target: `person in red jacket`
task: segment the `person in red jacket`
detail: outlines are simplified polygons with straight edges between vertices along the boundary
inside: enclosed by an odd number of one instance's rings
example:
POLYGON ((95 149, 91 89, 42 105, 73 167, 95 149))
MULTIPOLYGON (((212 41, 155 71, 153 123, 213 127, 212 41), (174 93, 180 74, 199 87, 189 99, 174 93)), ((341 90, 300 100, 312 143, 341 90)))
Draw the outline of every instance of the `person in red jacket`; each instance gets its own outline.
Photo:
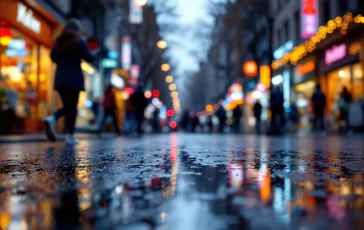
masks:
POLYGON ((118 124, 116 115, 116 111, 117 107, 115 99, 115 95, 113 91, 113 86, 111 85, 109 85, 106 89, 104 96, 104 99, 102 105, 104 109, 104 115, 99 128, 98 132, 99 134, 103 131, 105 122, 106 122, 106 119, 110 116, 112 117, 115 130, 118 136, 119 134, 120 136, 120 132, 118 124))

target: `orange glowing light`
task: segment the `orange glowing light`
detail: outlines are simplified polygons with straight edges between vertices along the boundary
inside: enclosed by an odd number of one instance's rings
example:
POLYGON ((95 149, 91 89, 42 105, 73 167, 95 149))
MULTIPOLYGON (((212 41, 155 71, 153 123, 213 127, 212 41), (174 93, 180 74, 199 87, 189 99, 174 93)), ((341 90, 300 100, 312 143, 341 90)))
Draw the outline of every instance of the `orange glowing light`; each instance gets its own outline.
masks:
POLYGON ((302 64, 297 67, 297 71, 300 76, 301 74, 301 76, 311 72, 314 71, 315 67, 315 65, 314 61, 310 61, 304 64, 302 64))
POLYGON ((213 110, 213 106, 209 104, 210 105, 206 105, 206 109, 209 113, 210 112, 213 110))
POLYGON ((161 70, 165 72, 169 71, 170 69, 170 65, 168 64, 164 64, 161 66, 161 70))
POLYGON ((144 92, 146 93, 144 94, 147 99, 150 99, 152 96, 151 90, 150 92, 149 90, 144 92))
POLYGON ((249 77, 255 77, 258 73, 258 66, 256 62, 252 60, 248 60, 250 61, 245 62, 242 69, 244 74, 249 77))
POLYGON ((264 85, 266 88, 270 88, 271 78, 271 71, 269 66, 268 65, 264 65, 260 67, 260 83, 264 85))

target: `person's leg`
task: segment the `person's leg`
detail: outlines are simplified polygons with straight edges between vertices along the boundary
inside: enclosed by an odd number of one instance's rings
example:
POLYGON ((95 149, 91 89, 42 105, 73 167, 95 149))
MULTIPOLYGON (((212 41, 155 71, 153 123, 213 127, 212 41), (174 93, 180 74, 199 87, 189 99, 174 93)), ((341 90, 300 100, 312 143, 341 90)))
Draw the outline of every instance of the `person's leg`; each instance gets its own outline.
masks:
POLYGON ((120 131, 117 119, 116 113, 113 109, 112 111, 111 109, 110 114, 112 117, 115 130, 115 131, 117 134, 118 136, 120 133, 120 131))
POLYGON ((104 110, 103 116, 101 122, 100 122, 98 131, 99 133, 103 131, 104 127, 104 125, 109 114, 108 114, 107 110, 104 110))
POLYGON ((77 106, 79 98, 79 91, 77 90, 73 90, 69 92, 69 97, 67 103, 67 105, 65 105, 65 108, 68 119, 68 133, 71 135, 73 135, 75 130, 75 126, 77 115, 77 106))
POLYGON ((66 90, 58 90, 58 92, 60 96, 62 101, 63 107, 57 111, 52 115, 47 117, 44 119, 45 133, 48 139, 49 140, 54 142, 56 141, 56 137, 55 124, 58 119, 66 115, 65 106, 68 100, 68 91, 66 90))
POLYGON ((320 127, 321 131, 325 131, 325 127, 324 116, 322 113, 320 116, 320 127))

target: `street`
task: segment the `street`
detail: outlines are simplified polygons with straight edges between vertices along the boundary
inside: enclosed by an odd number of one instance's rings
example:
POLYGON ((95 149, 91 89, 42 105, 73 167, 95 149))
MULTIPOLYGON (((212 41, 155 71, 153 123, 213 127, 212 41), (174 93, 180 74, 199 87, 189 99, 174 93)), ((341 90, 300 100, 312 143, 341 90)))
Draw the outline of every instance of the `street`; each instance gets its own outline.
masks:
POLYGON ((37 141, 2 143, 0 149, 0 229, 171 229, 175 230, 212 229, 364 229, 364 144, 362 136, 341 137, 337 136, 322 137, 289 135, 282 137, 273 137, 249 135, 225 135, 173 134, 149 135, 139 138, 106 136, 100 139, 93 136, 83 136, 80 146, 68 147, 62 142, 56 144, 37 141))

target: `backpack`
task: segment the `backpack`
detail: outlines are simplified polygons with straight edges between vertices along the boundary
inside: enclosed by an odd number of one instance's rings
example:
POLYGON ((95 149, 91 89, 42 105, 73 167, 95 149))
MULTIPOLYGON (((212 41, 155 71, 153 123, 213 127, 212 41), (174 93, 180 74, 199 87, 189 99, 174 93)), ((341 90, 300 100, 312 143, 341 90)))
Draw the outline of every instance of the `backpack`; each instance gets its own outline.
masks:
POLYGON ((360 103, 356 102, 354 102, 349 105, 349 110, 348 119, 350 127, 359 127, 362 125, 363 121, 363 112, 360 103))

